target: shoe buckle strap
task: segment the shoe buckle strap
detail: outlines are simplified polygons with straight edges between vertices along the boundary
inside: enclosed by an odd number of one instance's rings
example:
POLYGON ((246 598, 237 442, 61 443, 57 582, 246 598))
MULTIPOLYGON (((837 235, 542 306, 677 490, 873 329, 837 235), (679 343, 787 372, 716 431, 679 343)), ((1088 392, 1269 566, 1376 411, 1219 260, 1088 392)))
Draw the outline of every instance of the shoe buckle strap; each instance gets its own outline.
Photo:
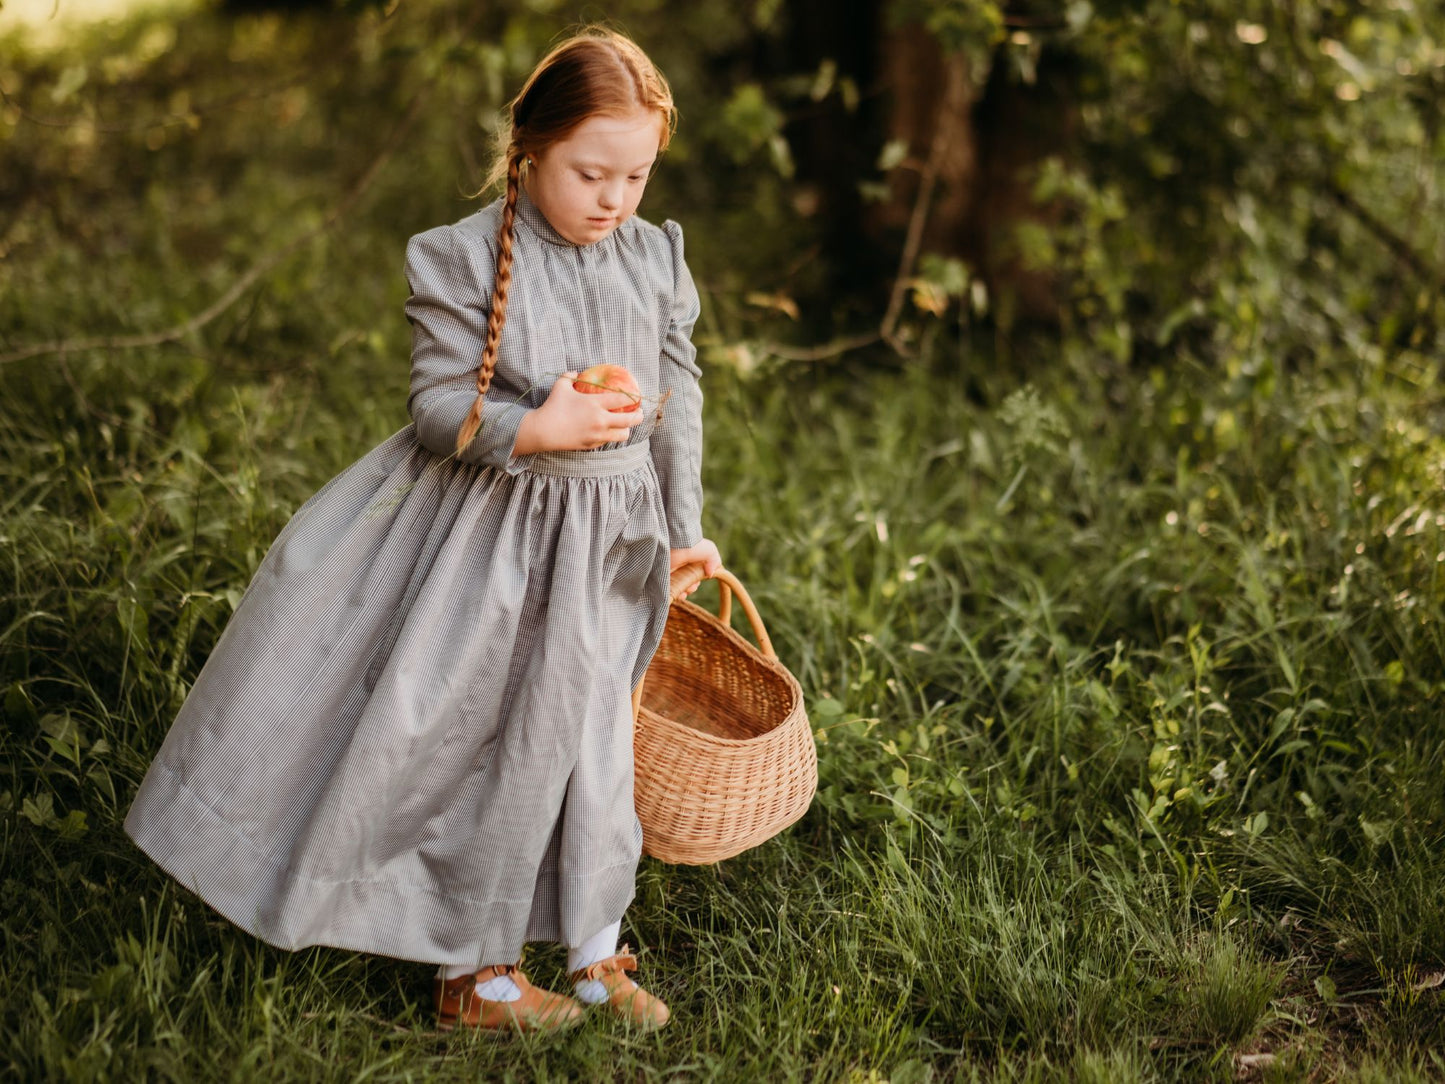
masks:
POLYGON ((579 972, 582 979, 598 980, 605 974, 629 971, 636 971, 638 967, 636 956, 627 952, 619 953, 596 962, 579 972))

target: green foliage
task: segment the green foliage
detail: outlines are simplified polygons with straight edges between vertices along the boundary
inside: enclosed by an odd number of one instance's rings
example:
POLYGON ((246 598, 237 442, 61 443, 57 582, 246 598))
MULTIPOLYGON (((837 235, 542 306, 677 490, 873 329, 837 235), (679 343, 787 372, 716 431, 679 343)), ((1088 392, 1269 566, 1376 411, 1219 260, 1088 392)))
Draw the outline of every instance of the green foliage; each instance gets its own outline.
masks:
POLYGON ((1069 277, 1079 333, 1105 339, 1120 356, 1148 354, 1191 328, 1196 344, 1218 359, 1225 344, 1196 342, 1210 326, 1248 331, 1270 309, 1274 339, 1257 345, 1278 355, 1314 349, 1351 331, 1380 343, 1423 346, 1439 333, 1445 235, 1440 232, 1445 150, 1439 118, 1445 105, 1445 19, 1436 4, 1364 11, 1352 5, 1147 3, 1117 12, 1101 11, 1079 32, 1063 32, 1084 70, 1078 80, 1081 153, 1074 162, 1048 160, 1038 175, 1036 197, 1064 211, 1054 228, 1031 227, 1022 249, 1037 264, 1069 277), (1248 299, 1253 312, 1228 312, 1248 299))
POLYGON ((735 161, 746 162, 753 152, 762 147, 768 147, 775 166, 783 176, 791 176, 793 168, 788 146, 780 131, 783 116, 767 100, 758 84, 747 83, 737 87, 723 108, 721 116, 724 135, 724 146, 735 161))
POLYGON ((980 82, 987 73, 991 50, 1005 37, 1005 7, 991 0, 893 0, 888 9, 894 25, 918 23, 928 30, 948 53, 964 53, 973 61, 972 66, 980 82))
MULTIPOLYGON (((1124 360, 1148 362, 1170 343, 1220 363, 1233 351, 1210 332, 1233 330, 1281 358, 1311 352, 1323 341, 1354 335, 1377 345, 1431 349, 1445 321, 1445 105, 1445 10, 1437 4, 1374 6, 1354 4, 1135 0, 1119 3, 1054 2, 1018 8, 983 0, 896 0, 881 6, 891 27, 922 26, 947 54, 959 54, 985 101, 977 117, 1018 117, 1005 106, 1028 102, 1038 84, 1053 87, 1040 133, 959 129, 945 133, 950 145, 1013 165, 970 183, 984 193, 953 193, 949 199, 983 199, 971 229, 989 231, 993 270, 1012 291, 1015 266, 1033 270, 1056 297, 1064 332, 1124 360), (1252 333, 1265 309, 1273 310, 1268 341, 1252 333), (1012 196, 1030 188, 1034 207, 1012 196)), ((915 292, 920 323, 945 314, 975 320, 985 308, 933 289, 915 292)), ((890 131, 863 130, 879 149, 877 169, 890 172, 903 165, 907 148, 890 131)), ((871 171, 837 180, 880 200, 896 194, 871 171)), ((1008 327, 1015 309, 1006 296, 991 305, 990 318, 1008 327)), ((944 234, 933 245, 958 245, 959 238, 944 234)))

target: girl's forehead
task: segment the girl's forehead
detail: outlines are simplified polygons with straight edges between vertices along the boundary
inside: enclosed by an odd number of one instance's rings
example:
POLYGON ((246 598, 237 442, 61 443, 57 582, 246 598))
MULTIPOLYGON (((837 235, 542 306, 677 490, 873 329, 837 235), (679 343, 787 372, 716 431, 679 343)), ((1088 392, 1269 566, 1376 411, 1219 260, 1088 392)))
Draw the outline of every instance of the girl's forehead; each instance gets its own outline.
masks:
POLYGON ((583 121, 555 146, 571 152, 590 154, 610 158, 637 159, 639 163, 645 163, 656 155, 662 137, 663 119, 657 112, 640 109, 630 115, 620 116, 605 114, 596 114, 583 121))

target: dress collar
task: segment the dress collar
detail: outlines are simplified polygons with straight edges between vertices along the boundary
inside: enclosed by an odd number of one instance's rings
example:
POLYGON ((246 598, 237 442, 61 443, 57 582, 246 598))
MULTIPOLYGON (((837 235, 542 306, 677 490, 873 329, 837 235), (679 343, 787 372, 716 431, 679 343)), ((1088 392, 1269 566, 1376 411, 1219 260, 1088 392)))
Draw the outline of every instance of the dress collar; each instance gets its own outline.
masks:
POLYGON ((584 247, 563 237, 549 222, 528 194, 524 186, 520 186, 516 211, 516 216, 538 237, 552 244, 563 247, 576 248, 584 247))

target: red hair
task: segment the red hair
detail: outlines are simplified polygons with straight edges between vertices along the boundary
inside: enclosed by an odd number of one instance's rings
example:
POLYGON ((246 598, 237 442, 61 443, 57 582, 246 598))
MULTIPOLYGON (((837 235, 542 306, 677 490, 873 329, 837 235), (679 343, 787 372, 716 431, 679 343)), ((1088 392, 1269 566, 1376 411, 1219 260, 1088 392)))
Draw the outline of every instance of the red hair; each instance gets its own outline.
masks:
POLYGON ((501 142, 503 148, 488 178, 487 187, 505 178, 506 192, 499 233, 496 270, 484 351, 477 377, 477 397, 456 438, 459 453, 480 430, 483 401, 494 373, 499 343, 505 320, 510 283, 515 215, 524 161, 567 136, 589 118, 599 115, 626 117, 640 110, 657 112, 661 123, 659 153, 665 150, 676 124, 676 112, 668 83, 644 52, 620 32, 590 27, 557 45, 543 58, 509 106, 509 124, 501 142))

